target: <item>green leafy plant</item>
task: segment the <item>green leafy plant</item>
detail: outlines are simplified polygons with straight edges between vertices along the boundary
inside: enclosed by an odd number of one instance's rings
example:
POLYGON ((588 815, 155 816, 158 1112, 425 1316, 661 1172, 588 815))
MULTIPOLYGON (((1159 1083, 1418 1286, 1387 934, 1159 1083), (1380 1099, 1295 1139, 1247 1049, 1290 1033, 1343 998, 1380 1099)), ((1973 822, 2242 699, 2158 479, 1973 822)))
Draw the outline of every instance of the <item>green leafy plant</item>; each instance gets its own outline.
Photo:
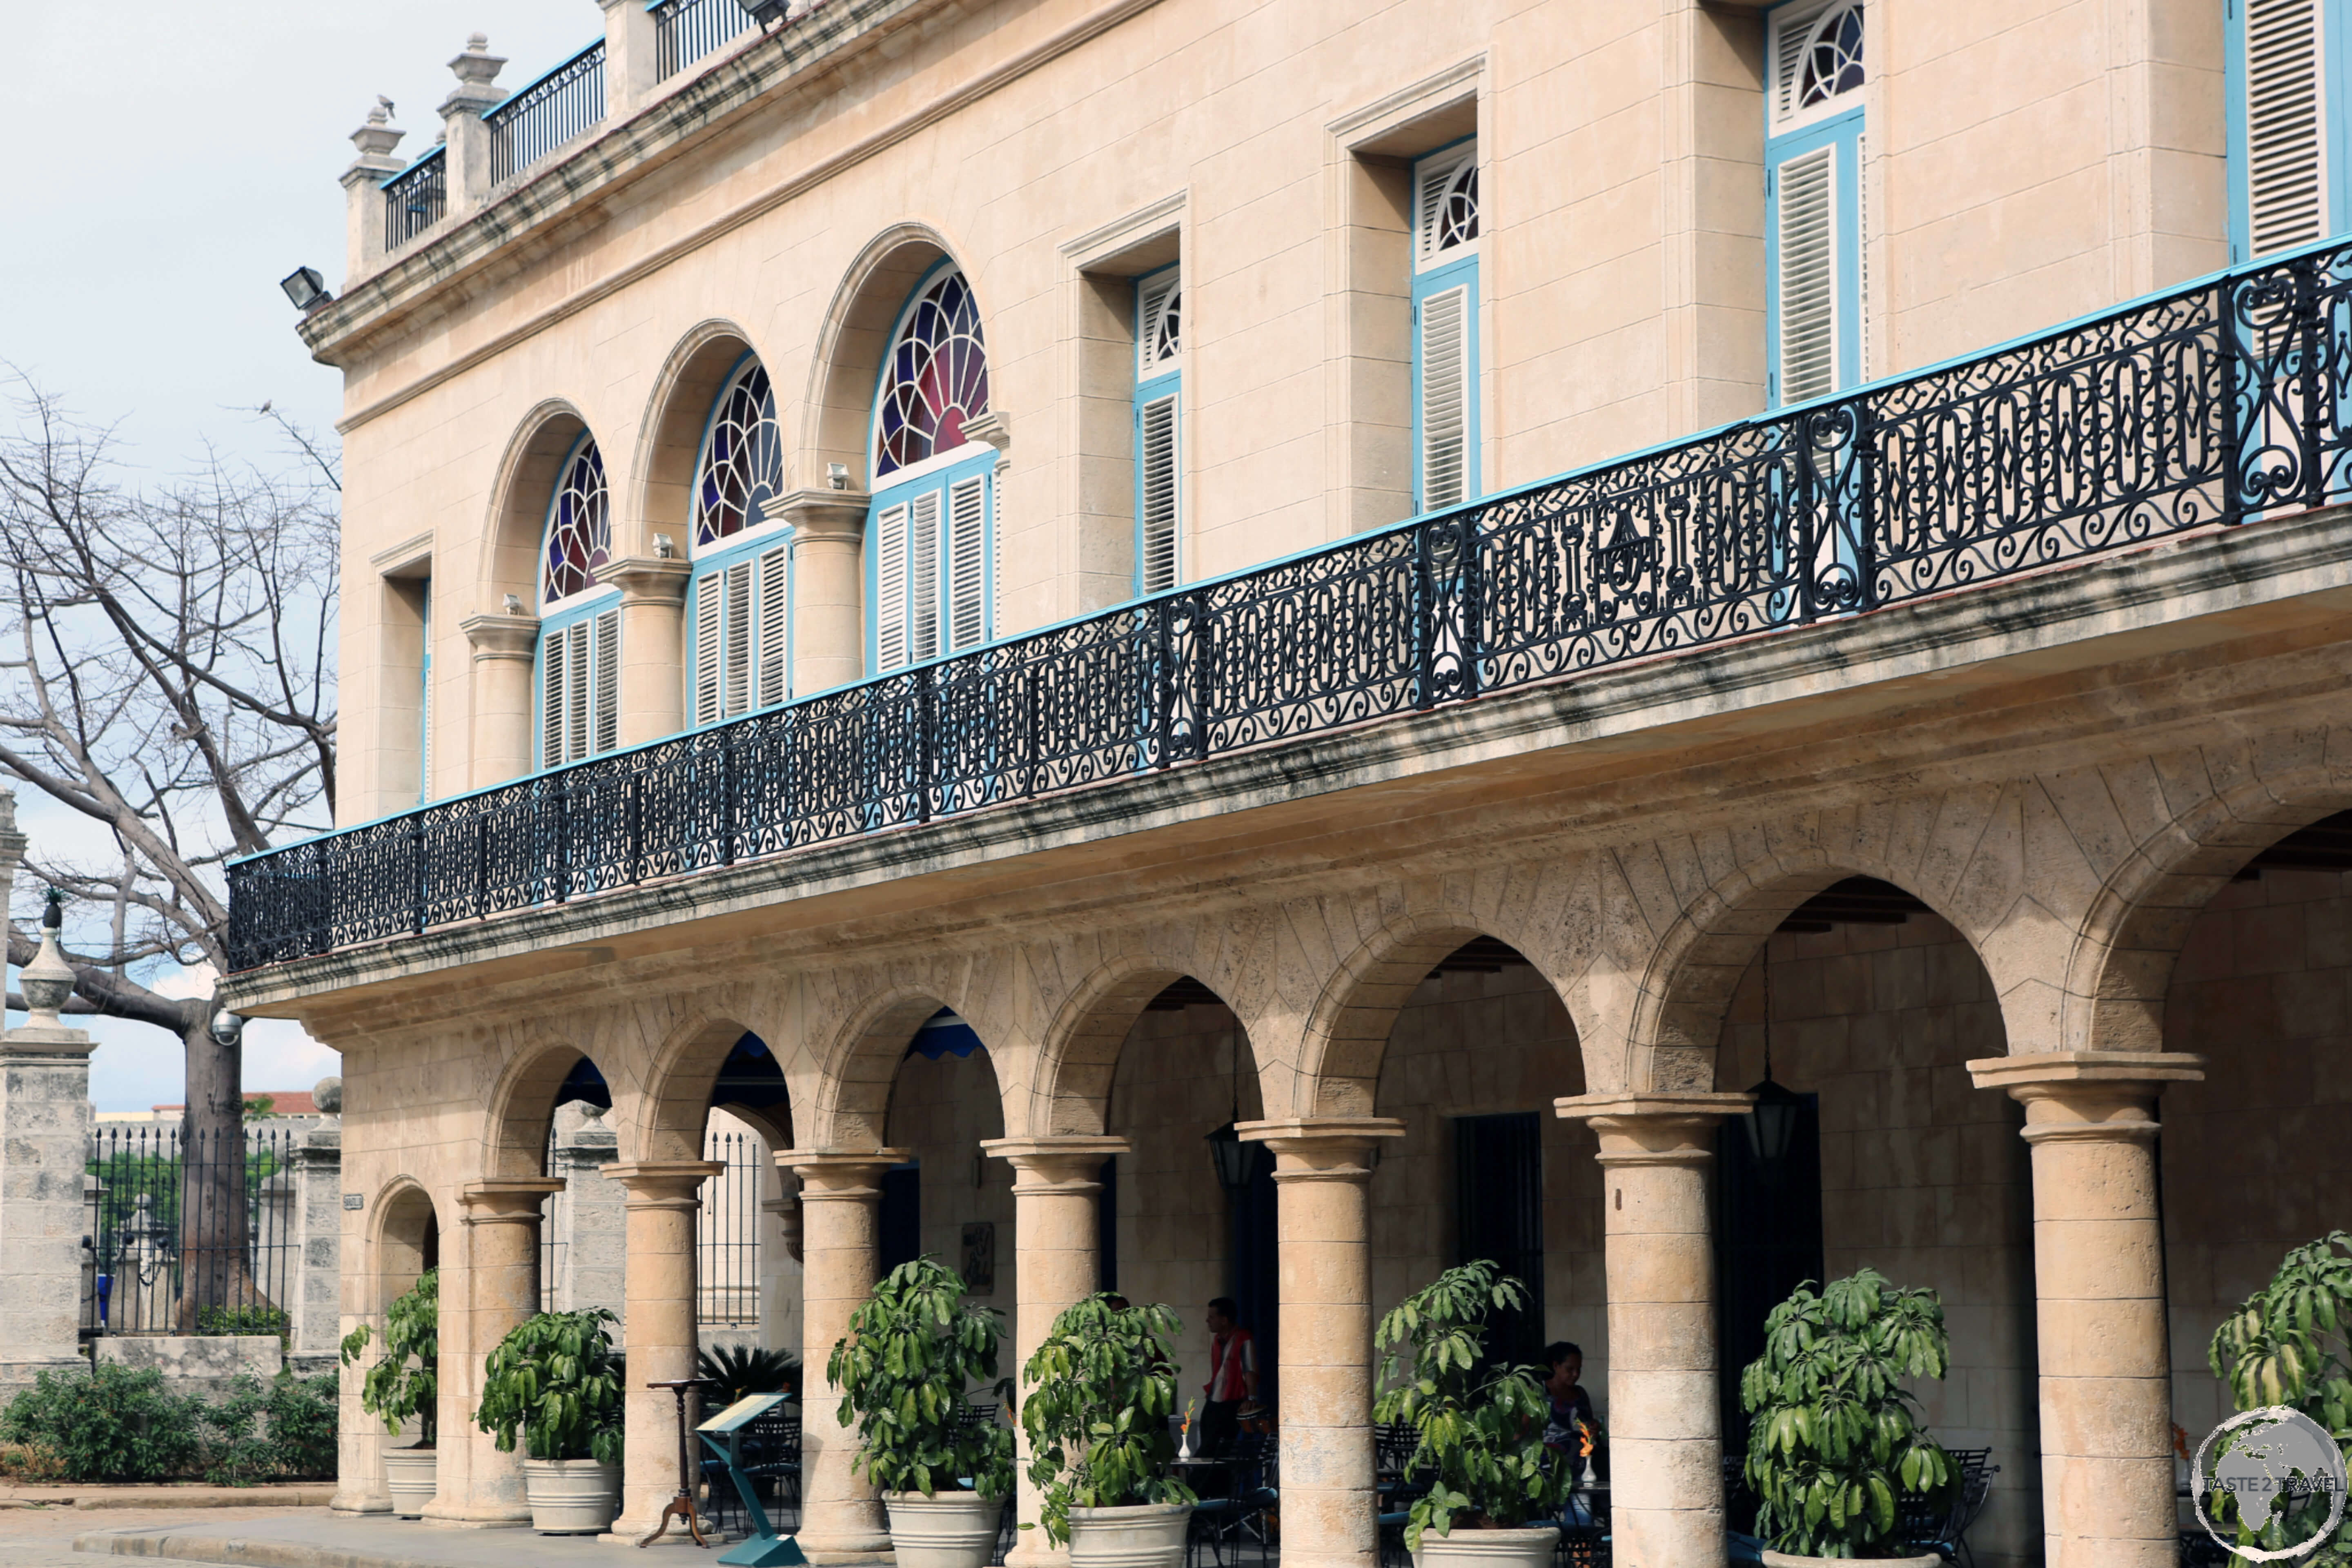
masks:
POLYGON ((798 1359, 781 1350, 737 1345, 698 1353, 698 1374, 720 1384, 719 1405, 730 1404, 753 1394, 782 1393, 798 1395, 801 1386, 801 1366, 798 1359))
POLYGON ((198 1460, 200 1399, 169 1393, 160 1370, 101 1363, 86 1372, 43 1373, 0 1414, 0 1440, 25 1445, 50 1456, 69 1480, 79 1482, 172 1480, 193 1471, 198 1460))
POLYGON ((1115 1307, 1108 1293, 1097 1293, 1063 1310, 1023 1371, 1028 1392, 1020 1416, 1032 1446, 1031 1479, 1041 1490, 1041 1521, 1052 1543, 1068 1542, 1070 1509, 1197 1502, 1193 1489, 1167 1473, 1175 1450, 1167 1422, 1176 1405, 1176 1371, 1171 1346, 1182 1325, 1166 1305, 1115 1307))
POLYGON ((1003 1313, 970 1300, 961 1274, 927 1256, 896 1267, 852 1315, 847 1335, 832 1347, 826 1377, 844 1392, 837 1419, 846 1425, 855 1415, 864 1447, 856 1463, 881 1490, 934 1493, 940 1489, 961 1489, 965 1479, 982 1496, 1003 1498, 1013 1490, 1013 1440, 1008 1426, 970 1418, 969 1385, 992 1380, 998 1400, 1011 1402, 1012 1380, 998 1377, 998 1343, 1004 1332, 1003 1313))
MULTIPOLYGON (((397 1435, 404 1422, 414 1418, 419 1425, 418 1448, 434 1448, 437 1433, 437 1268, 425 1271, 410 1289, 394 1300, 387 1309, 383 1355, 362 1378, 362 1409, 383 1420, 388 1432, 397 1435)), ((341 1342, 341 1361, 344 1366, 355 1365, 374 1336, 371 1325, 361 1324, 341 1342)))
POLYGON ((201 1467, 205 1481, 215 1486, 251 1486, 261 1482, 332 1478, 337 1468, 337 1383, 332 1373, 308 1378, 283 1370, 268 1383, 248 1374, 233 1379, 226 1396, 198 1412, 204 1436, 201 1467))
POLYGON ((1428 1479, 1429 1489, 1409 1510, 1406 1531, 1407 1550, 1419 1552, 1426 1528, 1448 1537, 1457 1518, 1467 1513, 1480 1527, 1514 1527, 1557 1515, 1573 1481, 1573 1469, 1542 1443, 1550 1405, 1538 1373, 1530 1367, 1487 1364, 1483 1354, 1489 1310, 1517 1310, 1526 1302, 1525 1287, 1490 1261, 1479 1260, 1449 1269, 1383 1317, 1375 1332, 1384 1388, 1376 1402, 1375 1421, 1411 1426, 1417 1439, 1405 1468, 1428 1479))
POLYGON ((1900 1497, 1944 1495, 1958 1479, 1953 1460, 1916 1426, 1915 1398, 1898 1384, 1904 1378, 1944 1377, 1950 1352, 1939 1296, 1930 1289, 1896 1289, 1874 1270, 1866 1268, 1816 1291, 1808 1280, 1767 1318, 1766 1351, 1742 1373, 1741 1398, 1752 1419, 1744 1475, 1760 1501, 1755 1532, 1780 1552, 1832 1558, 1888 1557, 1905 1552, 1896 1532, 1900 1497))
POLYGON ((480 1429, 493 1435, 499 1452, 513 1452, 520 1432, 528 1458, 539 1460, 593 1459, 607 1466, 620 1463, 623 1445, 623 1375, 607 1326, 618 1321, 609 1310, 598 1308, 562 1313, 540 1313, 512 1329, 485 1361, 483 1389, 475 1417, 480 1429))
POLYGON ((197 1310, 197 1332, 204 1336, 276 1335, 283 1341, 290 1327, 290 1319, 287 1312, 278 1308, 257 1304, 235 1307, 200 1306, 197 1310))
MULTIPOLYGON (((2272 1280, 2221 1324, 2209 1344, 2209 1365, 2229 1388, 2239 1411, 2281 1406, 2295 1409, 2326 1429, 2352 1463, 2352 1235, 2336 1230, 2286 1255, 2272 1280)), ((2239 1544, 2277 1552, 2311 1541, 2326 1521, 2330 1500, 2326 1492, 2282 1495, 2258 1526, 2242 1516, 2235 1494, 2218 1490, 2208 1499, 2207 1512, 2217 1526, 2235 1529, 2239 1544)), ((2347 1514, 2330 1539, 2315 1543, 2305 1564, 2352 1564, 2352 1512, 2347 1514)), ((2242 1434, 2226 1435, 2209 1459, 2218 1459, 2242 1434)))

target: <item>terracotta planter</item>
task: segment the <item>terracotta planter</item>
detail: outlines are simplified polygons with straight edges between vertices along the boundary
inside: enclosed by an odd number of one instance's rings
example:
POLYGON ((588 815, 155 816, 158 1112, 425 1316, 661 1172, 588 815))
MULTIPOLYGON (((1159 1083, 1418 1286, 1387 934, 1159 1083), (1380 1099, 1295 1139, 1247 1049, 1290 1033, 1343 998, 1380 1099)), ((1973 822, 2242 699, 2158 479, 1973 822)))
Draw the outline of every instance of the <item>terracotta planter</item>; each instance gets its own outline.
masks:
POLYGON ((1423 1531, 1420 1551, 1412 1556, 1416 1568, 1548 1568, 1561 1535, 1558 1525, 1493 1529, 1475 1529, 1458 1518, 1450 1535, 1440 1535, 1434 1529, 1423 1531))
POLYGON ((387 1489, 394 1516, 405 1519, 419 1519, 436 1493, 437 1454, 434 1449, 410 1447, 386 1450, 383 1455, 387 1489))
POLYGON ((1938 1568, 1944 1560, 1936 1552, 1894 1558, 1855 1559, 1835 1559, 1808 1555, 1788 1554, 1766 1547, 1762 1552, 1762 1560, 1767 1568, 1857 1568, 1860 1564, 1871 1568, 1938 1568))
POLYGON ((593 1534, 606 1531, 617 1511, 620 1475, 618 1467, 600 1464, 593 1459, 550 1460, 525 1459, 523 1466, 525 1495, 531 1511, 533 1530, 544 1534, 593 1534))
POLYGON ((1192 1504, 1176 1503, 1089 1509, 1075 1508, 1069 1511, 1071 1568, 1182 1568, 1192 1504))
POLYGON ((984 1568, 994 1553, 1003 1518, 1003 1500, 967 1491, 942 1491, 929 1495, 918 1492, 887 1492, 881 1497, 887 1512, 890 1537, 898 1568, 984 1568))

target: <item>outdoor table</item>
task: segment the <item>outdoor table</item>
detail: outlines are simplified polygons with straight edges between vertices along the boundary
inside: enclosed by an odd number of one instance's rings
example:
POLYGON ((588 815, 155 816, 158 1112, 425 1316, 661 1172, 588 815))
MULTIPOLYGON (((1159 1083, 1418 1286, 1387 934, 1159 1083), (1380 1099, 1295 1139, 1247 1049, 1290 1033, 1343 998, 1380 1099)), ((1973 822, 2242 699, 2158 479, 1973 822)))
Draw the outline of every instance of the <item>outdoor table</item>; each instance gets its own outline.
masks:
POLYGON ((787 1393, 753 1394, 739 1400, 696 1428, 704 1444, 724 1462, 746 1509, 750 1531, 746 1541, 719 1556, 717 1562, 738 1568, 790 1568, 806 1562, 793 1537, 779 1532, 758 1500, 754 1479, 747 1471, 741 1447, 743 1435, 758 1418, 794 1397, 787 1393))

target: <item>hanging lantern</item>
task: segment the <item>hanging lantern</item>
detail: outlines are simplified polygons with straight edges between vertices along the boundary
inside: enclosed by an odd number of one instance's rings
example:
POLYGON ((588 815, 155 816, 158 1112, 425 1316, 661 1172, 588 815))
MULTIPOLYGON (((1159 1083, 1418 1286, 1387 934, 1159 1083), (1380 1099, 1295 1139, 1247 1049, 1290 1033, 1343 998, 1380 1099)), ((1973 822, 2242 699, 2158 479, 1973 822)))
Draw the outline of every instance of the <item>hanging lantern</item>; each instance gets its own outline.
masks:
POLYGON ((1751 1089, 1756 1102, 1743 1122, 1750 1151, 1759 1163, 1769 1166, 1777 1164, 1790 1152, 1802 1106, 1801 1098, 1769 1076, 1751 1089))
POLYGON ((1206 1135, 1218 1182, 1223 1189, 1231 1194, 1241 1194, 1249 1187, 1255 1149, 1242 1142, 1238 1134, 1236 1122, 1230 1121, 1206 1135))

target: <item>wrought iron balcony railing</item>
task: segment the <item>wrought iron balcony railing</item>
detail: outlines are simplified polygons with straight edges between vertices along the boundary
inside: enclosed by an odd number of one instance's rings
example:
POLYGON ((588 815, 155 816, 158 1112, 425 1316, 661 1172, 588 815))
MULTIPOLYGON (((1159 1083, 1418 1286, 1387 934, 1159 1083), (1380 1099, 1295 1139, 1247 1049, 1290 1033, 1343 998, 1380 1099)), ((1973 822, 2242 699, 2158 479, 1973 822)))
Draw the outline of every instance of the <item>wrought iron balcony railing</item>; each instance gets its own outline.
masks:
POLYGON ((485 110, 481 117, 489 131, 492 183, 504 183, 603 121, 606 106, 604 70, 605 42, 600 38, 500 102, 485 110))
POLYGON ((693 65, 754 26, 740 0, 657 0, 652 7, 656 36, 656 78, 665 79, 693 65))
POLYGON ((264 854, 231 865, 230 963, 242 969, 688 873, 1170 766, 1834 616, 1849 616, 2346 495, 2351 437, 2338 413, 2352 370, 2352 247, 2247 267, 1969 359, 1787 411, 982 649, 264 854))
POLYGON ((407 168, 384 182, 381 187, 384 201, 384 248, 389 252, 400 248, 438 224, 446 213, 446 146, 436 145, 407 168))

